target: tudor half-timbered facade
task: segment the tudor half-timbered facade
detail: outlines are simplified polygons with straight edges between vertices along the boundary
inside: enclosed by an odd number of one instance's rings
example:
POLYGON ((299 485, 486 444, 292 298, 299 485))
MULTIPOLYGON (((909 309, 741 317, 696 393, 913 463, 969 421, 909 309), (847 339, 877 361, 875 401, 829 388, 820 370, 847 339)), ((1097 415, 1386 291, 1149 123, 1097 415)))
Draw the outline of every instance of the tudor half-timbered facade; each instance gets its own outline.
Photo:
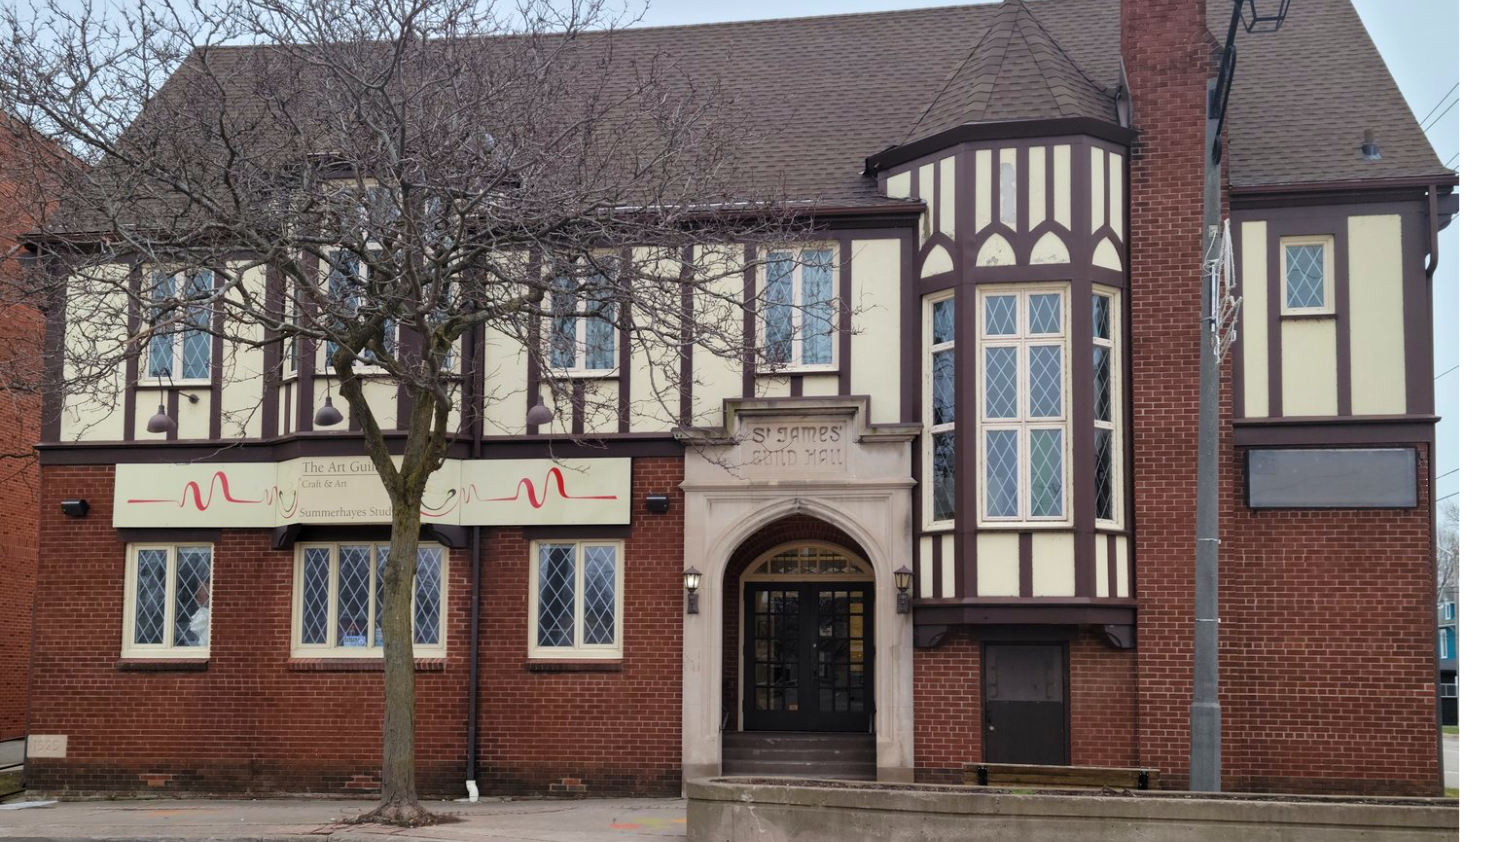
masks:
MULTIPOLYGON (((759 350, 752 360, 690 353, 668 378, 650 352, 586 310, 537 328, 548 339, 529 347, 477 329, 463 338, 448 369, 467 414, 428 490, 414 601, 420 782, 432 794, 459 795, 470 772, 482 793, 676 794, 685 778, 746 772, 956 782, 964 762, 1158 767, 1167 785, 1186 786, 1192 643, 1193 499, 1203 165, 1201 103, 1227 1, 1009 0, 995 5, 622 32, 622 45, 671 43, 683 63, 736 89, 740 105, 774 119, 773 89, 821 118, 817 133, 791 132, 765 161, 815 208, 807 238, 782 246, 702 245, 683 255, 631 246, 612 260, 743 264, 726 288, 682 294, 684 310, 733 292, 762 303, 739 326, 759 350), (526 422, 538 402, 553 410, 550 426, 526 422)), ((1349 3, 1300 7, 1276 38, 1245 44, 1226 158, 1226 212, 1244 307, 1225 382, 1222 580, 1225 782, 1228 789, 1428 794, 1440 791, 1433 635, 1431 281, 1438 230, 1456 210, 1456 176, 1439 165, 1349 3), (1360 151, 1365 129, 1380 140, 1378 160, 1360 151)), ((381 577, 390 513, 352 421, 314 423, 325 402, 348 418, 324 349, 307 340, 249 349, 191 329, 153 339, 120 366, 114 391, 53 395, 43 421, 41 565, 28 775, 43 790, 349 791, 379 787, 381 577), (176 426, 152 433, 158 407, 176 426)), ((53 312, 52 341, 70 343, 70 313, 118 312, 118 340, 140 333, 151 312, 81 293, 53 312)), ((130 262, 104 266, 144 293, 216 281, 130 262)), ((407 394, 372 377, 364 389, 398 440, 407 394)), ((362 269, 339 254, 309 255, 332 285, 362 269)), ((273 301, 285 296, 276 274, 252 270, 248 286, 273 301)))

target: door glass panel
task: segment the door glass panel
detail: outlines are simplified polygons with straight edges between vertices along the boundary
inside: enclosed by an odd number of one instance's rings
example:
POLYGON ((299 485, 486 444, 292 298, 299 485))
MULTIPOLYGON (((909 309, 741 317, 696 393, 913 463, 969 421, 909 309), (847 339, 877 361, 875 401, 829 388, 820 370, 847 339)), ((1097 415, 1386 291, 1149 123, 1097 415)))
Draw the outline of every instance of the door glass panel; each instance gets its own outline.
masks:
POLYGON ((818 610, 819 632, 817 644, 815 673, 819 692, 819 711, 826 713, 859 713, 864 711, 864 705, 863 610, 864 592, 860 590, 820 589, 818 593, 818 610), (861 633, 859 657, 855 658, 851 631, 857 627, 861 633))
POLYGON ((799 694, 800 642, 801 630, 800 618, 801 604, 799 591, 795 589, 772 589, 756 592, 754 600, 754 706, 758 711, 798 711, 800 704, 799 694))

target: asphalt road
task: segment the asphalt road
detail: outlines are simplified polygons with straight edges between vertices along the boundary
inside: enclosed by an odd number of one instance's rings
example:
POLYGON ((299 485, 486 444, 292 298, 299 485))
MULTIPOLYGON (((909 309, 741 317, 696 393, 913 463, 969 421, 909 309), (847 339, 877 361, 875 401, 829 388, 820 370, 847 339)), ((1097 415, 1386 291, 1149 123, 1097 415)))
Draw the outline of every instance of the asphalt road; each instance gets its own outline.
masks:
POLYGON ((1444 735, 1443 740, 1445 787, 1457 789, 1459 785, 1459 739, 1457 735, 1444 735))

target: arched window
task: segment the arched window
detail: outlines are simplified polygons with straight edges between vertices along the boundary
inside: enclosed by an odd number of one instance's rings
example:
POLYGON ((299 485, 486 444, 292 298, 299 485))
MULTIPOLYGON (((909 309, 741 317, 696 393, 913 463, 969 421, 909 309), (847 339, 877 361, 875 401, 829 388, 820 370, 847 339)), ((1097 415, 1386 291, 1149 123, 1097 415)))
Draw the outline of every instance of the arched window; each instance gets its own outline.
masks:
POLYGON ((866 578, 872 575, 869 565, 845 549, 831 544, 802 543, 780 547, 772 551, 750 567, 745 574, 745 578, 804 578, 808 579, 851 578, 866 578))

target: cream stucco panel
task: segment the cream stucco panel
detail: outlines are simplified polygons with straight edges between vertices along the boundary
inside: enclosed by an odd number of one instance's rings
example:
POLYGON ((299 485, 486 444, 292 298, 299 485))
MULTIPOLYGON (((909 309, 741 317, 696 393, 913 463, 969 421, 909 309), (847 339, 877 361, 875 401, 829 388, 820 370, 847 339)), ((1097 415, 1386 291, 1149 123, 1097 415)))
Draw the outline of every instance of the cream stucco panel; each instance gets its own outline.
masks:
POLYGON ((1049 231, 1042 236, 1033 247, 1030 258, 1029 263, 1034 265, 1039 264, 1054 264, 1067 263, 1071 261, 1069 251, 1061 239, 1053 232, 1049 231))
POLYGON ((897 239, 853 240, 851 247, 853 334, 850 338, 850 387, 853 393, 869 395, 873 423, 894 423, 900 419, 901 344, 890 339, 900 334, 900 315, 899 298, 901 263, 901 244, 897 239))
POLYGON ((1118 271, 1122 270, 1122 264, 1118 250, 1110 240, 1104 239, 1099 242, 1094 251, 1092 258, 1093 265, 1118 271))
POLYGON ((974 212, 974 231, 977 232, 984 229, 992 220, 992 198, 993 174, 992 169, 995 152, 990 149, 981 149, 974 152, 975 203, 974 212))
POLYGON ((1046 176, 1046 147, 1035 146, 1028 149, 1028 228, 1033 229, 1039 226, 1045 220, 1046 194, 1048 183, 1046 176))
POLYGON ((953 533, 947 533, 940 537, 942 549, 942 591, 941 596, 945 598, 953 598, 956 594, 956 557, 955 541, 953 533))
POLYGON ((1117 588, 1116 596, 1126 598, 1131 597, 1131 588, 1129 556, 1130 545, 1128 537, 1121 535, 1115 536, 1116 546, 1116 566, 1117 588))
POLYGON ((120 440, 124 438, 124 400, 125 380, 123 363, 101 372, 84 366, 88 360, 122 358, 127 331, 128 295, 123 291, 130 269, 120 263, 108 263, 81 270, 70 279, 65 309, 67 350, 63 365, 64 378, 69 387, 64 395, 60 438, 65 441, 120 440))
POLYGON ((1282 349, 1283 416, 1337 416, 1337 380, 1335 319, 1331 317, 1314 319, 1282 319, 1282 349))
POLYGON ((924 536, 919 539, 919 564, 918 573, 920 598, 931 598, 933 594, 933 545, 939 536, 924 536))
POLYGON ((1117 236, 1125 237, 1124 224, 1123 199, 1124 195, 1123 174, 1123 160, 1121 154, 1111 152, 1109 156, 1109 222, 1110 226, 1117 236))
POLYGON ((1053 150, 1053 166, 1052 179, 1054 218, 1063 228, 1072 229, 1071 191, 1072 168, 1071 163, 1071 147, 1067 145, 1054 145, 1053 150))
POLYGON ((1074 535, 1070 532, 1037 532, 1032 535, 1032 583, 1034 596, 1075 596, 1074 535))
POLYGON ((933 232, 934 216, 936 209, 932 203, 935 195, 934 182, 936 176, 934 164, 925 164, 918 169, 917 182, 918 198, 926 202, 927 208, 922 217, 922 241, 924 242, 933 232))
MULTIPOLYGON (((743 295, 744 250, 741 246, 723 245, 695 248, 696 257, 704 266, 705 277, 716 279, 706 284, 694 300, 694 321, 713 320, 724 325, 731 345, 737 345, 741 342, 740 332, 743 321, 743 310, 726 302, 743 295)), ((722 407, 724 399, 742 396, 742 360, 719 355, 701 347, 695 347, 693 353, 693 371, 692 398, 693 424, 714 426, 722 423, 722 407)))
POLYGON ((977 571, 976 584, 978 596, 1018 597, 1020 593, 1020 567, 1019 534, 1015 532, 1002 532, 990 531, 980 533, 977 537, 977 571))
POLYGON ((1404 414, 1406 410, 1406 393, 1401 221, 1398 215, 1351 216, 1348 222, 1351 409, 1354 414, 1404 414))
POLYGON ((1243 408, 1246 417, 1257 418, 1269 416, 1267 301, 1267 224, 1262 221, 1246 221, 1240 227, 1238 249, 1242 268, 1240 288, 1242 292, 1241 329, 1243 408))
POLYGON ((940 245, 936 245, 928 254, 923 263, 921 277, 926 278, 952 271, 954 267, 953 260, 947 249, 940 245))
POLYGON ((951 156, 942 159, 939 163, 940 189, 938 221, 939 230, 951 238, 956 236, 956 190, 955 158, 951 156))
POLYGON ((1105 194, 1104 149, 1097 147, 1091 147, 1089 164, 1090 168, 1090 194, 1091 200, 1089 232, 1096 232, 1106 224, 1105 213, 1105 194))
POLYGON ((1003 236, 997 232, 990 235, 979 249, 976 262, 977 266, 1008 266, 1016 264, 1016 254, 1009 241, 1003 236))

